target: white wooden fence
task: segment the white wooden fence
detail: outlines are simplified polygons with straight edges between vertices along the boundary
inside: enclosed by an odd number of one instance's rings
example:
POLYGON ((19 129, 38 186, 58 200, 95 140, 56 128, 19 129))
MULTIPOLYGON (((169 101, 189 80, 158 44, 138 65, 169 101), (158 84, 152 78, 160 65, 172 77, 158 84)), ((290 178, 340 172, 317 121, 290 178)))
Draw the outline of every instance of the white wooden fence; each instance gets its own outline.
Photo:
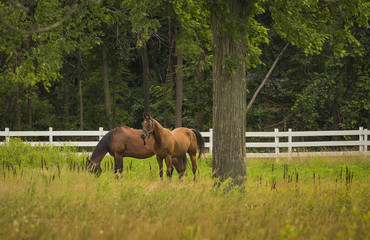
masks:
MULTIPOLYGON (((247 157, 257 158, 282 157, 295 157, 313 155, 333 155, 337 156, 346 155, 356 155, 361 154, 368 155, 369 137, 370 131, 361 127, 357 130, 325 131, 294 131, 290 130, 281 133, 277 128, 274 132, 246 132, 246 139, 247 157), (321 136, 320 140, 314 139, 321 136), (327 140, 333 138, 336 140, 327 140), (261 151, 261 148, 266 150, 261 151)), ((61 146, 95 147, 99 141, 108 131, 104 131, 101 126, 98 131, 54 131, 50 126, 49 131, 10 131, 8 127, 4 131, 0 131, 0 145, 10 141, 11 137, 26 139, 28 144, 35 146, 39 145, 46 146, 50 145, 61 146), (71 140, 63 141, 55 140, 56 136, 57 138, 64 137, 79 137, 92 138, 96 140, 75 141, 71 140), (38 138, 41 137, 48 140, 40 141, 28 141, 27 138, 38 138)), ((213 138, 212 129, 208 132, 200 132, 205 139, 205 146, 212 154, 212 146, 213 138)))

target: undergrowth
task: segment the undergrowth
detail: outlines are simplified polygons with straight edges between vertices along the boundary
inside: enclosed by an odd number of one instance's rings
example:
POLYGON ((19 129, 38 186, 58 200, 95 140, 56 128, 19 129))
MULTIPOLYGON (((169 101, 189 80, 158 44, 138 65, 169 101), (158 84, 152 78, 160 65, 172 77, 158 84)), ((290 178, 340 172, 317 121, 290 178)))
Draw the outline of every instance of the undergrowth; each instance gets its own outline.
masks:
POLYGON ((78 156, 73 149, 62 147, 31 147, 13 140, 9 145, 0 145, 0 226, 0 239, 208 239, 369 239, 370 219, 369 189, 370 185, 369 173, 370 164, 366 157, 329 158, 321 157, 286 160, 264 159, 247 159, 247 180, 243 186, 230 188, 227 181, 216 188, 212 176, 212 158, 208 157, 198 160, 197 179, 194 183, 192 171, 188 171, 183 180, 179 182, 177 172, 171 180, 159 178, 158 165, 154 157, 144 160, 124 158, 124 172, 118 176, 113 173, 114 166, 112 157, 105 157, 102 163, 103 172, 98 178, 84 169, 87 154, 78 156))

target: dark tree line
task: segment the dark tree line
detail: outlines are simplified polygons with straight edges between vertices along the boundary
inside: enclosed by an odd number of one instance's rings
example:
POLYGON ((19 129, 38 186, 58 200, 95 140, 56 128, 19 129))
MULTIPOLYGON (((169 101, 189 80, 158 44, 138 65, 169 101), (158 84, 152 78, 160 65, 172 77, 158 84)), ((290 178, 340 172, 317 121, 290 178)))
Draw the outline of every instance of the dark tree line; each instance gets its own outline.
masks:
MULTIPOLYGON (((47 6, 32 0, 26 5, 11 0, 5 3, 1 15, 2 48, 0 53, 1 69, 1 128, 9 127, 15 130, 36 129, 40 130, 52 126, 57 129, 96 129, 99 125, 108 128, 119 125, 139 127, 142 112, 151 111, 164 125, 171 128, 183 125, 206 130, 212 126, 212 59, 214 52, 211 47, 210 15, 204 9, 204 5, 198 6, 192 1, 182 5, 178 2, 159 2, 107 1, 102 3, 73 1, 70 6, 68 1, 55 1, 56 6, 47 6), (195 11, 201 11, 200 15, 194 17, 195 11), (55 12, 60 14, 51 17, 55 12), (18 12, 18 16, 10 15, 18 12)), ((369 59, 369 35, 367 27, 354 24, 349 30, 358 43, 354 42, 336 52, 335 38, 325 44, 320 54, 309 55, 295 46, 290 46, 282 56, 247 115, 246 126, 248 130, 255 130, 290 127, 303 130, 368 127, 369 117, 369 59)), ((261 43, 260 63, 249 64, 246 98, 250 99, 286 42, 272 29, 266 36, 268 43, 261 43)), ((263 13, 256 14, 259 24, 269 28, 277 23, 271 17, 271 12, 267 10, 263 13)))

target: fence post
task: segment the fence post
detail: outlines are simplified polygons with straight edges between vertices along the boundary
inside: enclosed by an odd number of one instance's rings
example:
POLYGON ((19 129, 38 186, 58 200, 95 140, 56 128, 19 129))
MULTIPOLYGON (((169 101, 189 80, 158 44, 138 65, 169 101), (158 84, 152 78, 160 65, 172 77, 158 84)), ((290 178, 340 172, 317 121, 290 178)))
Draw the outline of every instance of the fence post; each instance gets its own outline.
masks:
POLYGON ((288 150, 289 160, 291 160, 292 156, 292 130, 290 127, 288 130, 288 150))
POLYGON ((275 146, 276 144, 275 149, 276 158, 280 157, 279 156, 279 149, 278 145, 279 143, 279 139, 278 135, 279 129, 277 128, 276 127, 274 131, 275 133, 275 146))
POLYGON ((99 133, 100 131, 99 136, 99 141, 103 138, 104 134, 103 131, 103 127, 99 127, 99 133))
POLYGON ((8 144, 10 140, 10 137, 9 128, 5 128, 5 136, 6 134, 5 139, 8 144))
POLYGON ((50 145, 53 145, 53 128, 51 127, 49 127, 49 141, 50 145))
POLYGON ((360 140, 359 150, 362 154, 364 150, 364 136, 363 127, 359 127, 359 142, 360 140))
POLYGON ((209 131, 210 132, 209 143, 210 141, 210 146, 209 151, 212 156, 213 152, 213 130, 211 127, 209 131))

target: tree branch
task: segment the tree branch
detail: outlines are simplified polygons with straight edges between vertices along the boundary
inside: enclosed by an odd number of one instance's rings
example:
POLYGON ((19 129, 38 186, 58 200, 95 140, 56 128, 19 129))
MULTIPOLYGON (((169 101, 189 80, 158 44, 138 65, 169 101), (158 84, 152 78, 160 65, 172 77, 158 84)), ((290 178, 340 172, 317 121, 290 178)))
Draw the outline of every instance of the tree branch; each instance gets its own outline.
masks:
POLYGON ((281 51, 270 68, 268 72, 263 80, 260 85, 255 92, 247 106, 246 111, 247 113, 248 111, 254 102, 258 94, 261 90, 270 76, 276 65, 280 57, 285 51, 287 48, 289 44, 290 43, 286 43, 286 44, 281 51))
POLYGON ((29 12, 29 8, 24 6, 22 3, 11 0, 10 1, 13 5, 15 7, 21 9, 26 12, 29 12))
MULTIPOLYGON (((86 4, 82 4, 78 7, 68 9, 66 13, 63 18, 62 18, 58 21, 55 23, 51 25, 46 27, 28 30, 26 30, 20 29, 14 26, 3 19, 3 15, 0 15, 0 22, 4 24, 7 28, 14 31, 18 33, 25 34, 33 34, 45 32, 53 30, 55 28, 59 27, 62 23, 71 18, 74 12, 78 10, 83 8, 85 5, 86 4)), ((77 2, 76 0, 75 3, 77 2)), ((25 7, 21 8, 22 9, 25 7)))

